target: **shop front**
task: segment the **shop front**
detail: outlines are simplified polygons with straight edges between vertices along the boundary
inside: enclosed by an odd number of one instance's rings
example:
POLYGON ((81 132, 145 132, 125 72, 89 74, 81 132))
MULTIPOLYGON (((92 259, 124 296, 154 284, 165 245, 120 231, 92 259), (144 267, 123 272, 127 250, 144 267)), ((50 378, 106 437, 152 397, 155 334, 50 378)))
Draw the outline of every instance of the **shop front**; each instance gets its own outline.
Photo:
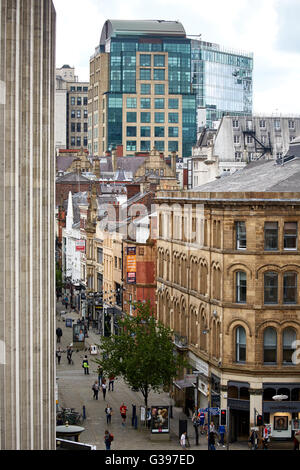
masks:
POLYGON ((249 438, 250 420, 250 402, 249 383, 245 382, 238 382, 228 381, 227 398, 227 405, 230 409, 229 418, 230 442, 241 441, 245 441, 249 438))
POLYGON ((263 385, 263 414, 264 424, 270 425, 272 439, 291 439, 296 431, 299 429, 300 417, 300 383, 296 384, 269 383, 263 385))

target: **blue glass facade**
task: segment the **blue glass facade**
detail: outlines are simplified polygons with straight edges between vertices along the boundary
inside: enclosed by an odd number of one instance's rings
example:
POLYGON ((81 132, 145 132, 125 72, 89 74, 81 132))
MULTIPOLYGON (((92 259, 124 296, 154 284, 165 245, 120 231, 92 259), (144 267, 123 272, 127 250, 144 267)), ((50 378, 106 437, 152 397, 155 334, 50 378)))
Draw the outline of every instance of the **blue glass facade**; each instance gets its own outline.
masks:
MULTIPOLYGON (((108 128, 107 135, 109 149, 122 143, 126 148, 135 148, 132 140, 129 146, 123 142, 122 127, 123 106, 122 95, 137 93, 138 80, 151 81, 154 90, 161 95, 161 99, 152 99, 144 97, 139 100, 139 108, 145 109, 145 112, 137 113, 141 123, 150 123, 152 118, 155 123, 178 124, 182 119, 183 129, 179 128, 179 132, 182 132, 182 149, 178 149, 179 156, 190 156, 192 148, 196 141, 196 98, 191 86, 191 40, 183 37, 175 38, 141 38, 132 36, 111 38, 109 43, 110 63, 109 87, 107 105, 108 128), (168 95, 172 94, 181 95, 183 106, 181 120, 175 107, 179 105, 175 99, 171 100, 164 99, 163 94, 168 95), (169 56, 148 54, 146 53, 167 52, 169 56), (139 60, 139 74, 137 64, 137 52, 141 52, 139 60), (161 83, 154 83, 167 80, 168 87, 161 83), (161 109, 162 113, 157 112, 151 113, 155 109, 161 109), (149 68, 151 64, 151 57, 153 57, 152 68, 149 68), (164 117, 164 108, 167 112, 164 117)), ((150 93, 150 83, 141 86, 141 93, 150 93)), ((134 122, 134 110, 130 114, 126 110, 127 122, 134 122)), ((144 142, 140 150, 148 149, 150 141, 144 142)), ((177 148, 178 143, 169 143, 168 148, 177 148)), ((164 144, 159 141, 158 146, 162 149, 164 144)), ((165 134, 169 135, 167 127, 165 134)))
POLYGON ((244 54, 232 51, 227 51, 223 50, 217 45, 196 40, 192 40, 191 45, 192 49, 191 53, 192 61, 192 86, 196 94, 197 106, 206 108, 207 127, 212 127, 212 122, 220 119, 224 115, 252 115, 252 82, 253 60, 252 54, 244 54))

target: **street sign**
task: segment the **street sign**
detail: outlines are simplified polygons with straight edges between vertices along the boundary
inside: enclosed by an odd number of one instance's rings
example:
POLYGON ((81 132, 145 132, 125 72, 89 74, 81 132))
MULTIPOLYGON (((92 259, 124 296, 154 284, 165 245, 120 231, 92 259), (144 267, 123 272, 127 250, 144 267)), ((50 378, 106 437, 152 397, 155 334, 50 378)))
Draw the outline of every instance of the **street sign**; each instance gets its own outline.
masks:
POLYGON ((220 413, 220 408, 215 407, 212 407, 208 408, 200 408, 199 407, 198 412, 202 412, 206 413, 210 412, 211 415, 219 415, 220 413))

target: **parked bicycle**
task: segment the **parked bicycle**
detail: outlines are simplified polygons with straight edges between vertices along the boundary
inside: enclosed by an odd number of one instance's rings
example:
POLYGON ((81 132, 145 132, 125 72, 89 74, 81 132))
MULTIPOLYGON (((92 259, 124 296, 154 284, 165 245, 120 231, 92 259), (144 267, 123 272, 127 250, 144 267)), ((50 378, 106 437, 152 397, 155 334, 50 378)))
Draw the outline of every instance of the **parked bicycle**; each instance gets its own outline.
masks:
POLYGON ((62 408, 61 410, 57 411, 56 415, 56 419, 57 425, 64 425, 67 423, 70 425, 78 425, 82 424, 84 420, 83 415, 78 412, 73 408, 62 408))

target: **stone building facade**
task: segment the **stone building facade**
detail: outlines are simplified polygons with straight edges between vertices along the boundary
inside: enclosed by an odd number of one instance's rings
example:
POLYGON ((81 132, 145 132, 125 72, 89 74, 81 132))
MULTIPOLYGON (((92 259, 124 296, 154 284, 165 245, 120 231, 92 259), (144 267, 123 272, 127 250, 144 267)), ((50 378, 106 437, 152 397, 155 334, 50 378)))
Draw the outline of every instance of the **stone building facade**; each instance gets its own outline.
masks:
MULTIPOLYGON (((174 345, 189 359, 190 367, 187 373, 198 371, 199 379, 198 405, 205 408, 209 403, 222 409, 230 407, 229 428, 231 440, 246 438, 257 414, 263 414, 265 424, 271 424, 273 438, 291 438, 293 420, 300 418, 300 368, 297 356, 297 342, 300 338, 300 294, 298 284, 300 273, 299 231, 300 217, 300 194, 296 189, 299 181, 300 159, 289 168, 274 168, 272 162, 244 169, 243 183, 256 177, 257 184, 252 181, 253 190, 246 191, 233 189, 232 177, 228 177, 214 185, 213 183, 196 192, 162 192, 157 195, 159 225, 157 281, 157 317, 174 330, 174 345), (279 394, 287 395, 285 402, 275 402, 272 397, 279 394), (270 188, 265 192, 260 184, 263 179, 270 188), (285 423, 285 427, 280 428, 281 417, 285 423)), ((184 405, 186 400, 194 400, 194 389, 191 382, 175 392, 177 402, 184 405)), ((186 376, 178 378, 177 384, 183 383, 186 376)), ((237 175, 234 180, 237 186, 239 179, 237 175)))
POLYGON ((2 227, 0 240, 1 246, 0 345, 1 354, 0 361, 0 448, 7 450, 40 450, 55 449, 55 287, 54 166, 54 119, 55 87, 55 33, 56 13, 51 0, 0 0, 0 144, 1 166, 0 179, 2 227))

